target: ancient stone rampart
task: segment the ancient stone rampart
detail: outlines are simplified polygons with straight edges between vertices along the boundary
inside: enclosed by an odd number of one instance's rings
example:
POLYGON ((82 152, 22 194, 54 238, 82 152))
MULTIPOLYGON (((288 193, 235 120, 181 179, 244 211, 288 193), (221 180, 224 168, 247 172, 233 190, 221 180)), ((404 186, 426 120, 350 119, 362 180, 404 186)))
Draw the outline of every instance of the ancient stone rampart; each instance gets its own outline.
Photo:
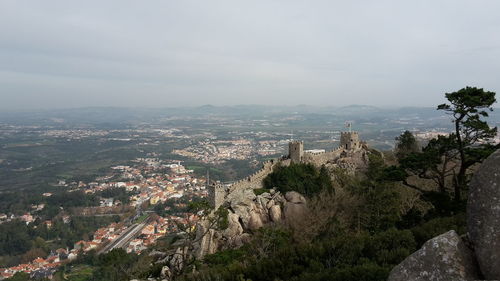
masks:
POLYGON ((354 171, 357 167, 356 163, 337 162, 348 155, 358 152, 362 147, 359 140, 359 134, 356 132, 343 132, 341 135, 341 146, 331 151, 317 153, 309 152, 304 152, 303 147, 303 142, 299 141, 291 141, 289 144, 289 154, 288 158, 274 159, 263 163, 263 168, 249 176, 234 183, 228 186, 224 186, 220 184, 209 187, 208 192, 208 201, 217 209, 224 201, 227 195, 237 190, 248 189, 256 189, 263 188, 263 179, 268 175, 273 172, 274 167, 278 165, 287 166, 293 163, 308 163, 319 166, 329 163, 338 165, 338 167, 354 171))
POLYGON ((340 147, 336 149, 335 150, 317 153, 305 152, 301 162, 308 163, 310 163, 316 165, 316 166, 320 166, 327 163, 329 161, 335 160, 341 157, 342 152, 344 152, 344 148, 340 147))
POLYGON ((275 166, 279 165, 283 165, 287 166, 290 165, 290 159, 272 159, 274 160, 267 161, 263 163, 263 167, 259 170, 245 178, 240 180, 233 183, 227 187, 221 184, 214 184, 208 188, 208 200, 211 205, 216 209, 223 203, 227 195, 237 190, 244 189, 256 189, 263 188, 263 179, 272 172, 275 166))
POLYGON ((229 188, 229 193, 235 190, 240 189, 244 189, 248 188, 253 189, 263 188, 262 180, 274 170, 272 169, 282 161, 274 158, 273 160, 267 161, 263 163, 263 168, 249 176, 232 184, 229 188))

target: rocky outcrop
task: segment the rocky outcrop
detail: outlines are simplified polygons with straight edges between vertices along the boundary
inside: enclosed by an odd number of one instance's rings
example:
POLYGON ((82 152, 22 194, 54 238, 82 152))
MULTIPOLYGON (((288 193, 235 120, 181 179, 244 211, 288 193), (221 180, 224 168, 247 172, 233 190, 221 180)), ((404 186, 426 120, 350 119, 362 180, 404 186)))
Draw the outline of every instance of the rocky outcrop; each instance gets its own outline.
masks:
POLYGON ((480 268, 486 279, 500 279, 500 150, 498 150, 488 158, 483 163, 472 179, 470 184, 467 208, 467 227, 469 236, 474 248, 480 268))
POLYGON ((284 216, 287 221, 300 220, 305 213, 306 215, 307 208, 306 199, 300 194, 294 191, 293 191, 285 193, 285 197, 286 201, 284 205, 284 216))
POLYGON ((290 191, 285 194, 285 198, 287 201, 287 202, 295 204, 305 204, 306 202, 306 200, 304 196, 303 196, 299 193, 294 191, 290 191))
POLYGON ((217 230, 211 229, 208 233, 203 225, 198 226, 198 230, 200 234, 206 233, 197 247, 196 256, 203 257, 204 255, 213 253, 221 249, 240 247, 244 243, 249 240, 252 234, 260 228, 269 224, 278 224, 301 218, 307 210, 307 203, 305 197, 296 192, 288 192, 284 195, 277 191, 271 190, 257 196, 252 189, 239 189, 229 194, 222 205, 228 209, 228 227, 224 230, 217 230))
POLYGON ((271 221, 276 223, 281 221, 282 219, 282 213, 280 205, 272 205, 269 209, 269 214, 271 221))
POLYGON ((213 229, 209 229, 207 225, 209 222, 203 222, 198 225, 196 231, 197 231, 196 235, 196 239, 197 243, 194 245, 195 253, 203 253, 203 255, 211 254, 215 253, 218 247, 218 241, 219 233, 213 229))
POLYGON ((479 279, 479 275, 475 263, 473 252, 468 248, 455 231, 452 230, 436 237, 426 242, 421 249, 414 253, 393 269, 390 274, 388 281, 426 281, 428 280, 443 281, 456 280, 454 281, 479 279))

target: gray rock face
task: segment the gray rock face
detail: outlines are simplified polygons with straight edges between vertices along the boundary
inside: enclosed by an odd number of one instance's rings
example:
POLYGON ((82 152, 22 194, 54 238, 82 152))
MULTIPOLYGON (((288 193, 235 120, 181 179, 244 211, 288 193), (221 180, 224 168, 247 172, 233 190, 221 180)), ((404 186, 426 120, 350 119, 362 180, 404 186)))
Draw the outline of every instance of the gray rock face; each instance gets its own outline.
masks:
POLYGON ((475 280, 480 279, 472 251, 466 246, 456 232, 452 230, 436 237, 426 242, 421 249, 412 254, 392 270, 388 279, 390 281, 426 281, 430 280, 439 281, 448 281, 475 280))
POLYGON ((239 190, 232 193, 228 197, 230 203, 230 207, 239 218, 242 222, 245 229, 249 229, 250 220, 251 218, 251 214, 256 208, 256 203, 260 205, 260 202, 256 202, 257 198, 252 190, 239 190))
POLYGON ((250 215, 250 219, 248 225, 248 229, 253 231, 258 229, 262 227, 264 225, 259 214, 255 212, 252 212, 250 215))
POLYGON ((167 266, 163 266, 161 270, 160 277, 164 280, 171 280, 172 275, 169 267, 167 266))
POLYGON ((477 259, 481 270, 486 279, 500 279, 500 150, 498 150, 485 160, 475 174, 470 184, 467 208, 467 227, 470 239, 472 241, 477 259))
POLYGON ((292 220, 300 220, 306 214, 307 208, 307 202, 304 196, 297 192, 296 191, 286 192, 285 197, 286 201, 284 205, 283 213, 286 220, 290 222, 292 220))
POLYGON ((269 215, 272 222, 279 222, 282 220, 282 216, 281 207, 278 205, 272 205, 269 210, 269 215))
POLYGON ((304 204, 306 203, 306 199, 299 193, 294 191, 290 191, 285 194, 285 199, 289 202, 297 204, 301 204, 300 203, 304 204))
POLYGON ((228 237, 235 237, 241 235, 243 232, 243 228, 239 222, 239 217, 238 215, 233 213, 229 213, 228 216, 228 226, 226 230, 224 230, 224 235, 228 237))
POLYGON ((228 206, 228 226, 225 230, 206 229, 207 225, 203 223, 199 223, 197 230, 197 238, 198 242, 195 245, 195 257, 201 258, 218 250, 239 247, 250 240, 251 235, 258 229, 270 223, 280 224, 293 222, 295 220, 302 220, 307 211, 307 202, 303 195, 296 192, 288 192, 285 196, 278 191, 272 190, 268 193, 264 193, 257 196, 252 189, 239 189, 227 195, 224 206, 228 206))

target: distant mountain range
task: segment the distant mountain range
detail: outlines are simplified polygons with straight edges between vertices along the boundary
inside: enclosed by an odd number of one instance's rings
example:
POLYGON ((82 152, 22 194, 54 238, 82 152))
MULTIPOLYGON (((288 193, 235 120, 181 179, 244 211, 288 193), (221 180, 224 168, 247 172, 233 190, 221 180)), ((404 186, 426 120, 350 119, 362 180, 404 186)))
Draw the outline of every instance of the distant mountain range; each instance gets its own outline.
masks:
MULTIPOLYGON (((259 118, 282 115, 331 115, 341 117, 347 120, 353 118, 413 118, 421 116, 426 118, 444 116, 443 111, 437 111, 435 107, 416 107, 384 108, 366 105, 353 105, 338 107, 329 106, 323 107, 305 105, 287 106, 246 105, 224 106, 204 105, 196 107, 150 108, 108 107, 91 107, 63 109, 23 111, 0 112, 0 122, 16 124, 44 124, 51 123, 58 124, 62 123, 71 124, 125 124, 149 122, 154 123, 162 119, 176 117, 184 118, 191 117, 197 118, 205 116, 236 116, 250 118, 259 118)), ((500 123, 500 108, 491 113, 490 120, 491 124, 500 123)))

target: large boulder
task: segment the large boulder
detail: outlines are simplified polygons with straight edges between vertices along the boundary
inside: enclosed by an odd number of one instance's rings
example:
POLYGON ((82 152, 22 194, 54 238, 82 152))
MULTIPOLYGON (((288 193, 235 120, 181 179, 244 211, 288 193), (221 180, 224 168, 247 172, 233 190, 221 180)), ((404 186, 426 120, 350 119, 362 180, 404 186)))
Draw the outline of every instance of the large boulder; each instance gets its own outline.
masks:
POLYGON ((254 231, 262 227, 264 224, 262 221, 261 216, 256 212, 251 212, 250 215, 250 219, 248 225, 248 229, 254 231))
POLYGON ((256 209, 256 196, 252 190, 238 190, 228 195, 228 202, 230 203, 230 207, 239 218, 241 221, 245 229, 249 229, 249 225, 251 217, 251 213, 256 209))
POLYGON ((467 208, 467 226, 469 237, 473 245, 480 269, 486 279, 500 279, 500 150, 498 150, 484 161, 473 177, 470 184, 467 208))
POLYGON ((389 281, 425 281, 429 280, 438 281, 450 281, 475 280, 480 279, 474 258, 473 252, 468 248, 454 230, 453 230, 433 238, 425 243, 422 248, 411 255, 398 265, 390 272, 389 281))
POLYGON ((271 221, 277 223, 281 221, 282 219, 282 214, 280 205, 272 205, 269 210, 269 214, 271 221))
POLYGON ((290 191, 285 194, 285 199, 289 202, 297 204, 305 204, 306 202, 306 200, 304 196, 303 196, 299 193, 294 191, 290 191))
POLYGON ((239 220, 239 216, 236 214, 230 212, 228 215, 228 226, 224 231, 224 236, 231 237, 235 237, 241 235, 243 232, 243 228, 240 223, 239 220))
POLYGON ((167 266, 163 266, 161 270, 160 276, 162 279, 163 280, 171 280, 172 274, 169 267, 167 266))
POLYGON ((307 211, 307 202, 304 196, 299 193, 294 191, 290 191, 285 194, 285 200, 284 205, 283 214, 285 218, 288 222, 299 221, 304 217, 307 211))

